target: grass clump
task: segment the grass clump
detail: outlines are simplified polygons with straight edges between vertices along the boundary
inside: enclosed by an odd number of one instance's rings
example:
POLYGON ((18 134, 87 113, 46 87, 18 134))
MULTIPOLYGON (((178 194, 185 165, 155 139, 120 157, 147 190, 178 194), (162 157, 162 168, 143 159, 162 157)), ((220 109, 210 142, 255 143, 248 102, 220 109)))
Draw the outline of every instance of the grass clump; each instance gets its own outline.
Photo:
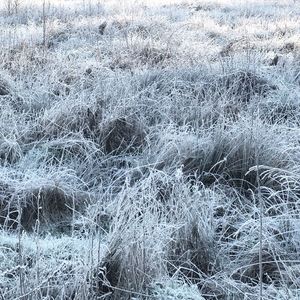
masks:
MULTIPOLYGON (((220 135, 216 132, 214 137, 210 143, 202 146, 201 144, 192 151, 191 156, 183 160, 183 172, 188 175, 197 179, 207 186, 217 183, 233 186, 240 190, 255 189, 257 186, 257 178, 255 172, 249 172, 251 168, 257 165, 266 165, 272 168, 283 168, 288 166, 288 162, 286 156, 282 153, 280 148, 275 148, 266 127, 262 128, 250 129, 245 123, 243 128, 234 126, 230 129, 221 133, 220 135)), ((269 181, 266 177, 264 181, 261 177, 261 184, 270 188, 278 188, 275 182, 269 181)), ((275 132, 273 137, 276 139, 275 132)))
MULTIPOLYGON (((21 229, 30 232, 36 232, 40 233, 49 231, 69 233, 72 227, 78 212, 82 210, 87 200, 89 201, 88 195, 80 189, 75 189, 69 185, 65 180, 66 173, 57 172, 50 175, 50 170, 46 176, 44 172, 46 168, 40 171, 39 176, 32 178, 28 177, 34 169, 27 161, 26 165, 27 171, 22 171, 23 165, 19 165, 20 172, 13 172, 9 168, 3 177, 3 182, 1 192, 1 204, 0 209, 1 221, 0 225, 5 229, 21 229)), ((77 178, 72 175, 73 179, 77 178)), ((1 171, 4 172, 4 167, 1 171)))
POLYGON ((137 209, 135 210, 131 207, 133 212, 127 212, 118 220, 114 219, 112 226, 121 226, 116 232, 116 227, 110 234, 110 241, 107 251, 99 265, 95 270, 94 283, 94 288, 97 295, 102 296, 108 293, 112 293, 111 299, 128 298, 138 296, 149 295, 149 289, 152 279, 162 273, 164 268, 164 264, 161 255, 163 244, 160 240, 159 244, 150 238, 154 236, 158 237, 159 228, 165 226, 157 224, 157 216, 149 212, 139 216, 137 209), (127 220, 123 219, 127 214, 127 220), (127 243, 128 239, 133 242, 127 243))
POLYGON ((76 105, 72 105, 71 107, 66 106, 66 108, 61 110, 57 114, 57 108, 55 107, 49 110, 45 111, 44 115, 40 118, 37 121, 36 127, 29 133, 27 138, 29 142, 41 140, 52 140, 58 138, 63 138, 72 135, 72 133, 78 133, 82 134, 86 138, 94 138, 98 134, 100 125, 102 118, 101 110, 93 107, 85 106, 80 104, 76 105))
POLYGON ((202 231, 198 224, 194 221, 180 229, 173 237, 173 241, 170 245, 170 253, 168 262, 170 275, 178 274, 187 280, 195 283, 199 282, 202 277, 212 274, 216 266, 216 257, 213 248, 212 238, 207 236, 205 232, 202 231))
POLYGON ((141 124, 137 120, 133 118, 118 118, 108 122, 103 128, 101 134, 101 142, 103 146, 105 153, 110 154, 120 154, 124 152, 130 153, 138 151, 145 143, 145 139, 146 135, 145 130, 141 124))
POLYGON ((68 195, 58 187, 45 186, 38 189, 28 191, 24 191, 24 195, 19 195, 14 191, 6 192, 6 194, 1 201, 1 224, 6 228, 16 229, 19 223, 24 230, 29 231, 37 230, 40 225, 44 228, 66 231, 64 232, 70 231, 73 215, 73 211, 79 206, 74 204, 76 202, 74 198, 68 195), (22 198, 18 200, 21 196, 22 198))
POLYGON ((1 110, 2 110, 8 106, 10 106, 14 111, 21 112, 25 109, 24 102, 22 98, 18 93, 18 91, 14 82, 5 72, 0 72, 0 102, 2 107, 1 110))
POLYGON ((166 50, 153 48, 154 47, 145 46, 145 47, 141 49, 139 53, 137 53, 138 56, 142 64, 147 64, 156 65, 162 63, 166 60, 171 58, 171 54, 166 50))
POLYGON ((258 96, 265 97, 271 92, 278 88, 265 79, 260 77, 254 73, 250 71, 237 71, 230 74, 225 75, 216 79, 212 80, 213 83, 205 84, 203 88, 203 95, 205 99, 211 95, 220 97, 224 97, 233 98, 236 102, 248 103, 254 96, 258 96))
POLYGON ((76 209, 75 204, 77 200, 66 194, 63 190, 58 187, 45 186, 31 191, 28 191, 24 202, 26 206, 22 207, 20 221, 23 228, 28 231, 34 230, 37 225, 37 220, 42 226, 54 227, 60 230, 70 230, 71 225, 72 221, 73 211, 76 209))
POLYGON ((12 139, 4 138, 1 140, 0 138, 0 160, 1 164, 5 165, 8 164, 13 164, 20 160, 23 155, 23 152, 20 145, 16 139, 12 139))

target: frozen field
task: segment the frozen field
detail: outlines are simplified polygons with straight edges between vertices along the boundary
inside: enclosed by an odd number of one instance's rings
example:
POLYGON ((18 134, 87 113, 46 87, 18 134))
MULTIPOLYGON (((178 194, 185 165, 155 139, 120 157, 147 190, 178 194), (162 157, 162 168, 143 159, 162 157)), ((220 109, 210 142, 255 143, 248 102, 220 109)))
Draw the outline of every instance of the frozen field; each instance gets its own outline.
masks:
POLYGON ((296 0, 275 1, 199 0, 1 0, 0 5, 0 300, 91 300, 102 299, 213 300, 300 299, 300 2, 296 0))

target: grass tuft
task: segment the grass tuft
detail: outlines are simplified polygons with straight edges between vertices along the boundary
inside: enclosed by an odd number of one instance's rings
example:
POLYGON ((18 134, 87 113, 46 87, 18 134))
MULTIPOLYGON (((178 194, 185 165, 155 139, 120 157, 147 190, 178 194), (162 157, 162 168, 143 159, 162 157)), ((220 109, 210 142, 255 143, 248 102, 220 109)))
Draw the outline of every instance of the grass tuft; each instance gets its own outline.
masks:
POLYGON ((109 154, 111 153, 116 154, 120 154, 124 152, 131 153, 140 150, 145 143, 145 136, 146 138, 145 130, 141 124, 136 120, 132 118, 118 118, 108 122, 103 128, 101 134, 101 141, 103 145, 105 153, 109 154))

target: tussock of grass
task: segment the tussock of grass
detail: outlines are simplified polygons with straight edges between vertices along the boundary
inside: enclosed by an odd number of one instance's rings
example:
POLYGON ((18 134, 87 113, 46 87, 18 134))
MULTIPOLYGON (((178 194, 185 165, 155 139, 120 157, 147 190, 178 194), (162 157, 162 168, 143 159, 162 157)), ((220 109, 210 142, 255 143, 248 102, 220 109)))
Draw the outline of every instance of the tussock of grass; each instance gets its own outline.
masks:
POLYGON ((74 222, 74 216, 84 209, 84 203, 89 202, 89 195, 80 188, 75 188, 77 177, 73 174, 69 174, 61 169, 53 168, 51 172, 48 166, 42 166, 42 162, 38 163, 41 169, 38 176, 36 171, 34 175, 32 173, 36 166, 29 164, 33 162, 20 160, 18 167, 18 172, 12 168, 2 168, 2 181, 3 181, 1 193, 1 223, 2 229, 11 229, 15 232, 21 229, 29 232, 36 231, 53 231, 51 232, 60 231, 69 234, 74 222), (72 185, 69 185, 71 178, 74 180, 72 185), (56 182, 65 182, 60 184, 56 182), (67 182, 64 180, 68 178, 67 182))
POLYGON ((170 275, 178 274, 184 277, 189 281, 197 283, 202 276, 202 274, 208 275, 214 272, 216 261, 213 244, 209 237, 199 228, 198 224, 194 221, 178 231, 173 238, 175 240, 170 244, 169 269, 170 275))
POLYGON ((64 30, 60 30, 49 34, 49 37, 47 41, 47 47, 51 49, 55 48, 57 46, 62 43, 67 41, 69 39, 70 35, 70 33, 66 27, 64 30))
POLYGON ((297 97, 293 91, 290 93, 285 93, 282 95, 278 94, 278 99, 270 99, 270 100, 260 104, 260 109, 259 113, 260 113, 262 119, 266 122, 270 124, 284 124, 290 127, 298 126, 299 122, 299 110, 300 106, 297 102, 297 97))
POLYGON ((132 46, 131 50, 125 49, 124 52, 116 53, 116 57, 108 64, 109 68, 114 71, 118 70, 132 70, 143 65, 145 65, 153 67, 157 66, 162 67, 167 64, 168 60, 172 59, 172 55, 169 49, 160 48, 146 44, 144 45, 132 46))
MULTIPOLYGON (((78 199, 74 196, 68 195, 58 187, 45 186, 31 191, 29 190, 23 191, 23 194, 17 194, 15 190, 11 190, 7 189, 3 191, 4 195, 1 201, 1 224, 6 228, 17 228, 18 224, 27 231, 37 230, 40 225, 45 227, 68 232, 71 228, 73 212, 78 208, 78 199)), ((84 201, 83 197, 80 201, 84 201)))
POLYGON ((14 139, 11 140, 7 138, 3 138, 2 142, 0 139, 0 160, 2 165, 11 164, 13 164, 17 162, 23 155, 22 150, 19 143, 14 139))
POLYGON ((138 151, 145 143, 145 130, 139 122, 133 118, 120 118, 110 121, 105 125, 101 131, 100 143, 103 143, 104 151, 107 153, 119 154, 123 152, 131 152, 138 151))
POLYGON ((278 88, 266 80, 249 71, 239 71, 231 74, 225 75, 212 82, 214 84, 209 84, 204 86, 203 91, 204 97, 208 93, 212 93, 221 97, 224 97, 223 93, 227 97, 231 97, 237 101, 245 103, 249 102, 252 97, 256 95, 261 96, 265 96, 272 91, 276 90, 278 88))
POLYGON ((171 57, 171 54, 167 51, 161 50, 147 46, 146 46, 137 54, 142 64, 147 64, 156 65, 163 62, 167 59, 171 57))
POLYGON ((216 253, 210 233, 214 228, 206 223, 211 212, 207 205, 209 200, 209 193, 203 195, 200 190, 190 191, 190 187, 182 182, 183 178, 179 177, 174 183, 168 176, 154 172, 132 187, 124 188, 117 198, 117 210, 111 224, 111 233, 107 251, 95 274, 96 286, 99 294, 113 293, 113 299, 127 294, 144 293, 152 293, 150 288, 148 278, 162 274, 178 276, 188 282, 202 282, 203 278, 213 273, 217 265, 216 253), (173 190, 163 203, 157 197, 162 183, 173 185, 173 190), (158 242, 154 242, 151 237, 156 236, 161 232, 165 232, 158 242), (126 263, 131 260, 130 268, 126 263), (188 210, 193 206, 193 212, 188 210), (133 241, 128 245, 127 240, 133 241), (203 201, 199 200, 202 195, 203 201))
POLYGON ((54 226, 63 230, 65 228, 69 229, 71 227, 73 211, 71 209, 75 210, 79 199, 74 199, 74 197, 66 195, 66 193, 58 187, 53 187, 42 187, 38 189, 32 191, 28 191, 26 195, 24 202, 26 206, 22 207, 20 220, 22 227, 26 230, 33 230, 36 225, 37 227, 37 221, 43 225, 54 226))
MULTIPOLYGON (((199 148, 195 147, 190 154, 184 154, 192 156, 186 158, 183 162, 183 173, 199 179, 205 185, 210 185, 216 182, 228 184, 240 189, 255 189, 257 186, 257 180, 255 172, 249 172, 256 164, 260 165, 264 164, 271 168, 283 168, 288 166, 288 162, 280 147, 274 147, 273 141, 270 137, 267 127, 255 128, 246 127, 238 129, 234 125, 232 128, 219 134, 217 130, 207 148, 199 142, 199 148)), ((260 184, 270 188, 280 189, 274 181, 260 178, 260 184)), ((276 139, 275 132, 273 137, 276 139)))
POLYGON ((95 137, 99 131, 102 118, 101 110, 99 109, 78 104, 63 110, 61 110, 58 114, 56 109, 53 108, 45 112, 44 115, 38 122, 35 134, 42 139, 50 139, 59 138, 70 135, 72 133, 81 133, 84 137, 89 138, 95 137))
POLYGON ((158 237, 160 230, 167 230, 164 225, 157 225, 157 214, 149 212, 142 216, 137 210, 127 211, 127 208, 125 212, 121 211, 114 221, 112 226, 111 238, 107 252, 96 271, 95 283, 96 289, 96 293, 100 296, 109 292, 113 293, 112 299, 117 299, 124 297, 132 297, 141 294, 148 294, 147 290, 151 281, 151 276, 156 276, 163 272, 164 264, 160 253, 165 250, 162 248, 163 244, 158 244, 152 239, 153 235, 158 237), (127 243, 128 240, 133 242, 127 243), (152 224, 151 228, 148 224, 152 224), (132 262, 128 265, 128 261, 132 262))
POLYGON ((24 109, 23 100, 18 94, 17 90, 16 85, 13 81, 8 75, 1 71, 0 76, 0 102, 2 107, 10 106, 13 109, 19 112, 20 112, 24 109))

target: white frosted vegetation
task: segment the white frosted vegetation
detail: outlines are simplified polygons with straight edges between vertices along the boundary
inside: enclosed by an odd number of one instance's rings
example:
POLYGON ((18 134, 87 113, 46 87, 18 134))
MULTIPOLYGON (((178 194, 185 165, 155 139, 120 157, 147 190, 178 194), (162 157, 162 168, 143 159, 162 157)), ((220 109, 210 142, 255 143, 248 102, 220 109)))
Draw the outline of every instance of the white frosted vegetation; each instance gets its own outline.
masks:
POLYGON ((0 4, 0 287, 0 299, 260 299, 298 299, 300 294, 299 234, 300 160, 299 152, 300 98, 300 7, 298 1, 236 1, 217 0, 203 1, 161 0, 125 1, 79 0, 46 0, 43 9, 43 1, 23 0, 3 0, 0 4))

